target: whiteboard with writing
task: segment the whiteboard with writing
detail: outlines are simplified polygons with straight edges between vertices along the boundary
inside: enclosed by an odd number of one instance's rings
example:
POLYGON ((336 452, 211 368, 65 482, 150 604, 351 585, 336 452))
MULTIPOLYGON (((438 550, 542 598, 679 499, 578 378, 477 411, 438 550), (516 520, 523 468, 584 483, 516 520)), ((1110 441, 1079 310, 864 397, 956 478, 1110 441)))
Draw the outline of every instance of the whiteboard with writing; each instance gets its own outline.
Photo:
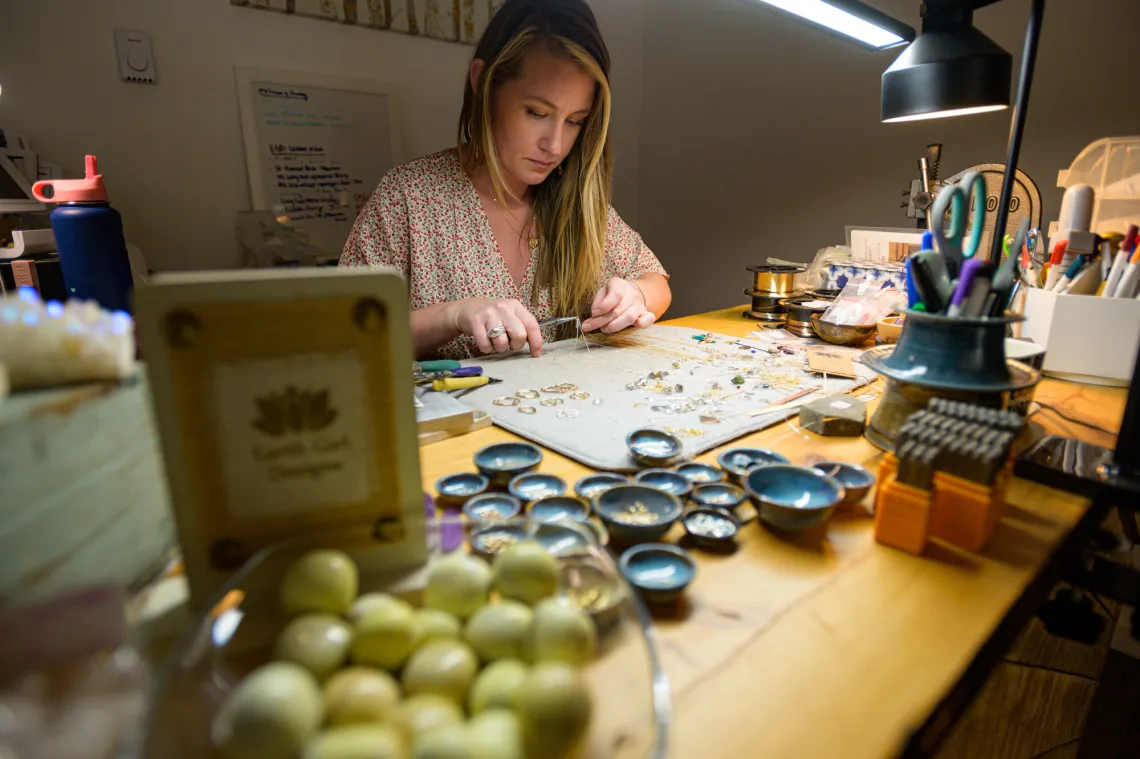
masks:
POLYGON ((289 218, 289 223, 310 236, 310 242, 332 256, 338 256, 356 217, 386 172, 403 161, 397 107, 392 85, 366 80, 237 66, 236 75, 244 144, 253 210, 268 210, 289 218))

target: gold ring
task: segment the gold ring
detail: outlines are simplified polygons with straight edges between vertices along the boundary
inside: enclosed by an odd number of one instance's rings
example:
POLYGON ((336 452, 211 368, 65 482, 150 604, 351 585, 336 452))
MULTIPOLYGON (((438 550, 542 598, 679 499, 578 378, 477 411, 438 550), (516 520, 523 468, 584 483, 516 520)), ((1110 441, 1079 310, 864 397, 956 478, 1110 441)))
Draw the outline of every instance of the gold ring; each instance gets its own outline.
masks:
POLYGON ((534 414, 538 411, 534 406, 526 405, 520 405, 517 410, 521 413, 526 414, 534 414))
POLYGON ((493 401, 493 405, 509 407, 517 406, 521 403, 518 398, 511 396, 497 398, 493 401))
POLYGON ((538 391, 531 389, 524 389, 516 392, 516 397, 523 399, 537 399, 540 395, 538 391))
POLYGON ((541 404, 545 406, 558 406, 564 404, 564 399, 560 398, 545 398, 541 400, 541 404))

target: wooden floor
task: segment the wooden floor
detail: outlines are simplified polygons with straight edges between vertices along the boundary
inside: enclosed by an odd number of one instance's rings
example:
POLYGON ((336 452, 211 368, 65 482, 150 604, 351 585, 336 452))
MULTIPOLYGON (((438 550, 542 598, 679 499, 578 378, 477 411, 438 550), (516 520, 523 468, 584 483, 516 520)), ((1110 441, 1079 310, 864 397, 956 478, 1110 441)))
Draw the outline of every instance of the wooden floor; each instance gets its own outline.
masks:
MULTIPOLYGON (((1140 755, 1140 661, 1109 649, 1114 621, 1110 621, 1097 644, 1090 646, 1049 635, 1040 620, 1034 619, 1016 642, 937 755, 939 759, 1137 759, 1140 755)), ((1117 618, 1120 606, 1108 599, 1099 612, 1117 618)), ((1120 526, 1114 514, 1105 525, 1116 532, 1120 526)))

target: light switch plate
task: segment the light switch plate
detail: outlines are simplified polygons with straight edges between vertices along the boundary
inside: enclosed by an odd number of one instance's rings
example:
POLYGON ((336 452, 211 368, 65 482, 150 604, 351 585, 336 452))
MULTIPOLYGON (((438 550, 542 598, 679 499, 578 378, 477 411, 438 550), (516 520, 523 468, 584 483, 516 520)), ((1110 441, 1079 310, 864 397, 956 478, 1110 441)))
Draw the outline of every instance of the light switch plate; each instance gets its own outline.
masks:
POLYGON ((123 81, 135 83, 148 83, 153 84, 157 81, 155 65, 150 35, 143 31, 115 28, 114 36, 120 76, 123 81))

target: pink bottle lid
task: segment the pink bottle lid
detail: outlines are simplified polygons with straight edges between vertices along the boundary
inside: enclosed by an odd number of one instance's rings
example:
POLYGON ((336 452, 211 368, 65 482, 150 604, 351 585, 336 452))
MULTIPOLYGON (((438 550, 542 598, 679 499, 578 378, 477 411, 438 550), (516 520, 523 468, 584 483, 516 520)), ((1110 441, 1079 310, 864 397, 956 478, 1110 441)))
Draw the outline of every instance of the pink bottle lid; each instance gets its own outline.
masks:
POLYGON ((85 179, 62 179, 39 181, 33 185, 32 191, 37 200, 47 203, 85 202, 108 202, 107 194, 102 179, 102 175, 97 173, 97 160, 95 155, 85 155, 85 179), (42 193, 43 189, 50 186, 53 190, 53 195, 49 198, 42 193))

